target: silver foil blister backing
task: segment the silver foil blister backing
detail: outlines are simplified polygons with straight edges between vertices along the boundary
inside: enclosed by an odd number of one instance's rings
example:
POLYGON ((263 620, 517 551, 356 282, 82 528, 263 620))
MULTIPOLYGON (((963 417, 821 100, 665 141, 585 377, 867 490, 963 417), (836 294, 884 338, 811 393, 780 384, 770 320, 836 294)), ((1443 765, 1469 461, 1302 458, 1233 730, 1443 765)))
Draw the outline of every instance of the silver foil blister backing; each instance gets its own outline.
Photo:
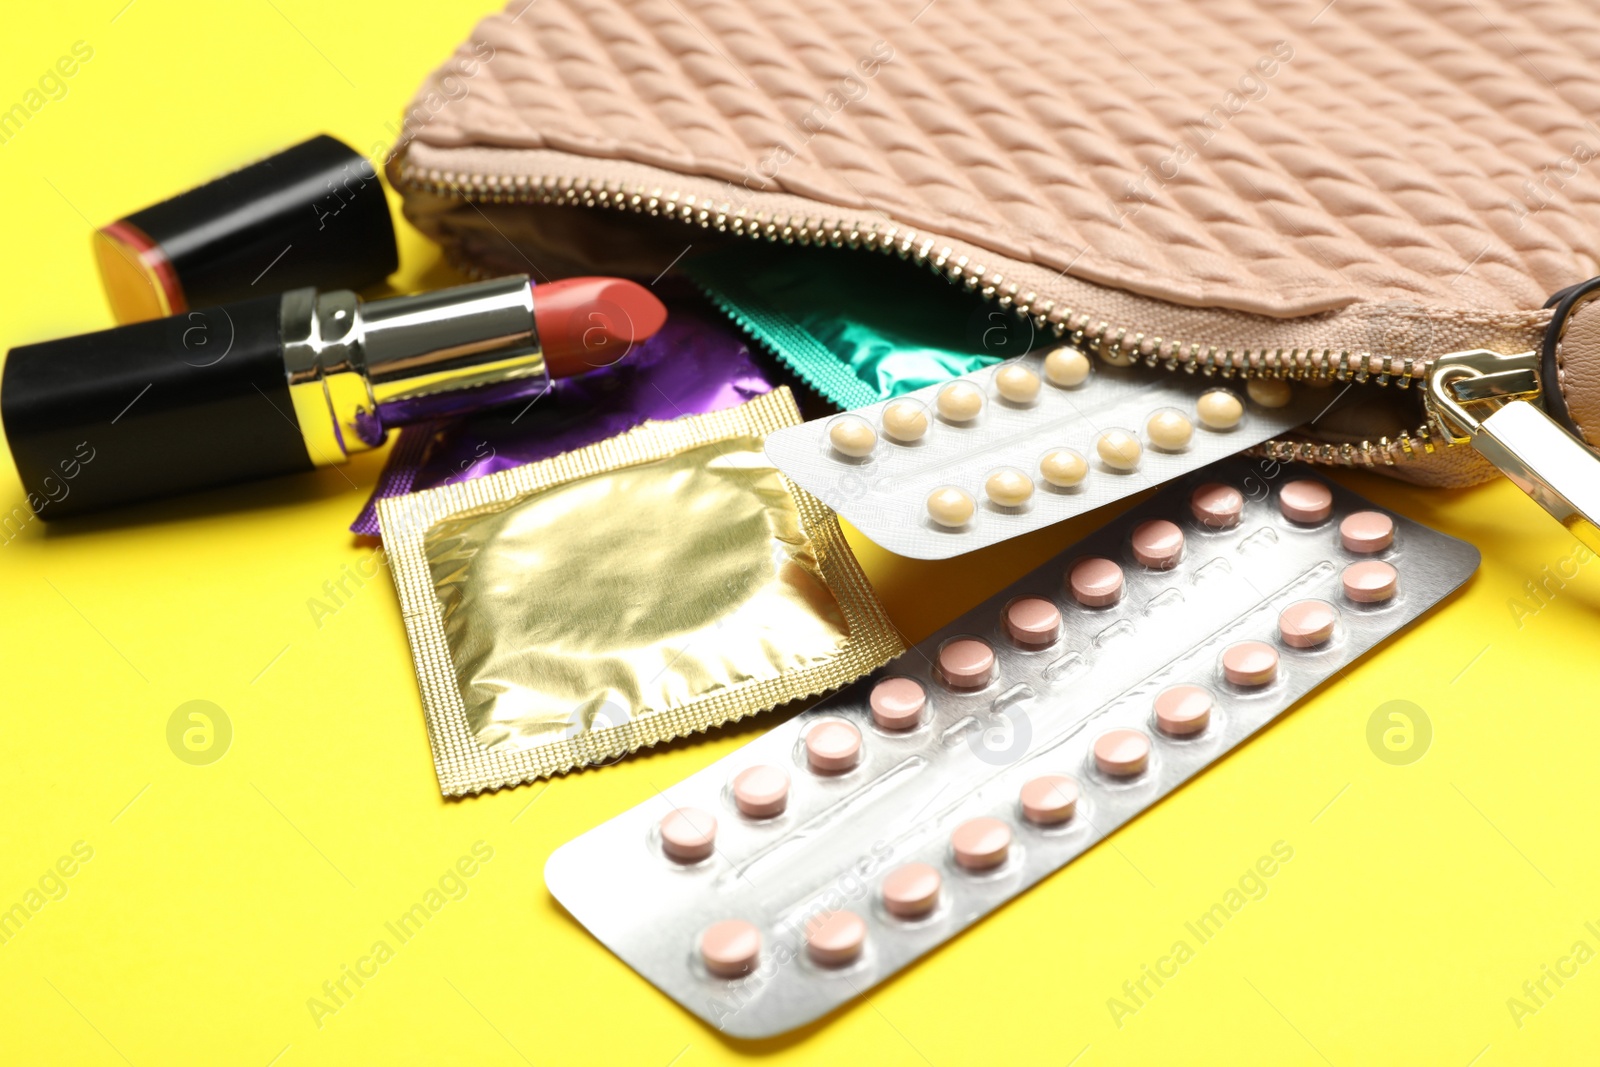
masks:
POLYGON ((629 965, 686 1008, 731 1035, 762 1038, 805 1024, 865 991, 1064 865, 1253 734, 1321 683, 1443 600, 1474 572, 1480 554, 1470 545, 1395 515, 1395 542, 1375 555, 1345 550, 1337 528, 1342 517, 1373 505, 1332 483, 1333 515, 1315 526, 1296 525, 1279 513, 1278 492, 1289 480, 1323 480, 1308 468, 1237 458, 1185 477, 1003 590, 881 669, 651 799, 559 848, 547 862, 546 885, 568 911, 629 965), (746 919, 762 931, 762 956, 752 974, 731 981, 708 974, 696 953, 700 931, 729 917, 746 919), (819 966, 805 953, 804 922, 816 913, 840 908, 856 911, 867 923, 866 949, 855 962, 838 970, 819 966), (942 642, 961 636, 983 637, 997 652, 998 676, 982 690, 956 693, 935 679, 932 663, 942 642), (881 882, 890 870, 910 861, 933 865, 944 879, 935 913, 916 922, 895 918, 880 903, 881 882), (948 839, 954 826, 979 815, 1006 821, 1014 833, 1009 859, 994 871, 970 873, 954 862, 948 839), (1045 650, 1025 651, 1008 641, 998 622, 1004 605, 1021 594, 1049 598, 1063 613, 1061 636, 1045 650), (1216 697, 1210 725, 1194 738, 1165 737, 1153 722, 1154 695, 1175 684, 1202 684, 1216 697), (710 811, 719 823, 714 854, 696 865, 675 864, 661 852, 659 821, 680 807, 710 811), (919 727, 895 734, 874 725, 867 698, 878 679, 897 675, 917 679, 930 698, 919 727), (775 819, 747 819, 733 803, 730 784, 738 772, 761 763, 780 766, 790 774, 789 806, 775 819), (1059 828, 1035 827, 1019 810, 1020 785, 1044 773, 1071 776, 1081 787, 1076 813, 1059 828), (830 719, 852 723, 864 739, 860 763, 844 774, 818 775, 807 768, 806 731, 830 719), (1111 608, 1078 606, 1063 584, 1071 564, 1083 556, 1106 556, 1124 567, 1124 596, 1111 608), (1093 740, 1114 728, 1137 728, 1153 740, 1149 767, 1131 781, 1108 778, 1093 764, 1093 740), (1334 637, 1317 649, 1290 648, 1278 636, 1278 613, 1303 598, 1336 605, 1341 616, 1334 637), (1169 571, 1147 570, 1130 555, 1130 531, 1151 517, 1170 519, 1185 533, 1185 557, 1169 571), (1255 690, 1228 684, 1219 665, 1222 650, 1244 639, 1270 643, 1281 656, 1276 681, 1255 690), (1209 530, 1193 518, 1187 504, 1194 488, 1211 480, 1233 485, 1246 497, 1241 521, 1230 530, 1209 530), (1353 604, 1343 593, 1340 574, 1348 564, 1383 559, 1399 570, 1399 592, 1384 604, 1353 604))
POLYGON ((1243 380, 1193 374, 1154 372, 1142 367, 1115 367, 1096 360, 1086 381, 1072 388, 1052 385, 1043 371, 1044 352, 1018 360, 1040 374, 1041 387, 1034 403, 1016 406, 1000 397, 993 382, 998 366, 958 379, 976 384, 986 397, 981 413, 968 423, 951 423, 936 415, 936 397, 949 382, 774 433, 766 440, 766 454, 782 471, 876 543, 895 554, 920 559, 947 559, 1056 523, 1151 488, 1287 432, 1313 419, 1338 391, 1295 383, 1288 404, 1270 409, 1248 399, 1243 380), (1187 448, 1169 453, 1152 447, 1144 428, 1150 416, 1164 407, 1184 412, 1195 425, 1187 448), (928 494, 947 485, 963 489, 977 506, 973 518, 957 530, 940 526, 927 516, 928 494), (1087 460, 1090 472, 1080 485, 1070 488, 1053 487, 1040 476, 1039 459, 1054 448, 1072 448, 1087 460), (1002 467, 1015 467, 1033 480, 1035 491, 1025 505, 1003 508, 985 499, 987 475, 1002 467), (1114 428, 1130 432, 1144 445, 1138 468, 1125 472, 1109 469, 1095 454, 1098 435, 1114 428), (1234 393, 1244 404, 1243 418, 1227 431, 1206 429, 1195 416, 1198 397, 1217 388, 1234 393), (884 408, 908 401, 922 405, 930 425, 921 441, 899 444, 881 430, 884 408), (869 456, 854 458, 840 454, 829 443, 829 429, 839 418, 863 418, 878 434, 869 456))

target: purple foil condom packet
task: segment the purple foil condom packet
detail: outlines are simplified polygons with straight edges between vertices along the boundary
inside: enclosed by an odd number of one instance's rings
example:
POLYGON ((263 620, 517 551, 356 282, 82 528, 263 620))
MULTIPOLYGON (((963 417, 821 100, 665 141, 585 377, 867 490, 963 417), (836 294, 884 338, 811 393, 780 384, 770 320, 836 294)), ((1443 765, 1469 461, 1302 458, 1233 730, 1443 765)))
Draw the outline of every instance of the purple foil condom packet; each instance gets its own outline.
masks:
POLYGON ((557 381, 543 394, 518 407, 501 409, 460 419, 405 426, 391 451, 376 489, 350 528, 356 535, 380 535, 376 504, 381 499, 478 477, 541 460, 607 439, 649 420, 666 420, 733 407, 772 390, 773 384, 752 358, 746 343, 725 317, 700 300, 668 298, 669 317, 661 330, 607 370, 557 381))

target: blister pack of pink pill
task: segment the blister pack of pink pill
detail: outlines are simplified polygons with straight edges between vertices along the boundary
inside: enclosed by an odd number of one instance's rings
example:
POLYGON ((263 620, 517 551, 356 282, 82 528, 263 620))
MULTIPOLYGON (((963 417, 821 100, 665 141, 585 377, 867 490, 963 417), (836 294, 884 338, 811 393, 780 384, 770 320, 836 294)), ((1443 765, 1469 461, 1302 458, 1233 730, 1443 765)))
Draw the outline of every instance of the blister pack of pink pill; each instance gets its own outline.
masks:
POLYGON ((1476 548, 1371 505, 1303 467, 1235 457, 1180 479, 869 676, 637 807, 560 847, 546 864, 546 885, 567 910, 630 966, 691 1011, 730 1035, 762 1038, 805 1024, 863 992, 1064 865, 1237 745, 1327 679, 1447 597, 1477 569, 1476 548))
POLYGON ((783 472, 878 544, 896 554, 919 559, 946 559, 1055 523, 1171 480, 1279 435, 1314 418, 1333 398, 1323 378, 1311 384, 1264 377, 1246 379, 1157 371, 1096 361, 1070 345, 1024 357, 903 396, 774 433, 765 440, 766 454, 783 472))

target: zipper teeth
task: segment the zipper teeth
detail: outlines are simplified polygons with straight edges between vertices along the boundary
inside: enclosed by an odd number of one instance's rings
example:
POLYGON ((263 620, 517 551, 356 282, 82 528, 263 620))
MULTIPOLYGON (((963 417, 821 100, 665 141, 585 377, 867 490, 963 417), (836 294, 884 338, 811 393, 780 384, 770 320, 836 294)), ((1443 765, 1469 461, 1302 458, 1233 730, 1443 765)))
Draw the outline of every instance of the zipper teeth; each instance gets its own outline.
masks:
MULTIPOLYGON (((1306 348, 1223 348, 1148 335, 1043 298, 913 229, 812 216, 771 217, 714 204, 674 190, 648 189, 567 176, 509 176, 424 169, 402 160, 399 167, 399 186, 443 197, 492 203, 531 203, 606 208, 672 219, 721 232, 772 242, 872 250, 914 262, 1016 313, 1072 345, 1092 348, 1108 362, 1229 378, 1267 377, 1369 384, 1406 388, 1427 375, 1427 361, 1410 357, 1384 360, 1365 351, 1306 348)), ((1396 436, 1339 445, 1284 438, 1267 441, 1256 450, 1272 459, 1357 467, 1389 466, 1432 453, 1451 438, 1434 425, 1431 414, 1426 423, 1396 436)))

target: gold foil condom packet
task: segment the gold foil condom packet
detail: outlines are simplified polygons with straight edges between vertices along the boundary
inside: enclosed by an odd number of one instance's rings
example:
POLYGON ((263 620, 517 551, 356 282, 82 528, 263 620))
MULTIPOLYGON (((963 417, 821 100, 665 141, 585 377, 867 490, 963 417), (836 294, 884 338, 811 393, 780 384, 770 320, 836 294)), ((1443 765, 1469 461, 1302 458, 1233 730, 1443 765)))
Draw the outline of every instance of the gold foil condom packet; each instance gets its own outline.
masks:
POLYGON ((441 790, 451 797, 507 786, 585 766, 845 685, 905 650, 828 509, 791 482, 763 456, 767 434, 802 421, 789 390, 780 388, 736 408, 641 426, 614 438, 537 463, 380 502, 379 515, 414 660, 441 790))

